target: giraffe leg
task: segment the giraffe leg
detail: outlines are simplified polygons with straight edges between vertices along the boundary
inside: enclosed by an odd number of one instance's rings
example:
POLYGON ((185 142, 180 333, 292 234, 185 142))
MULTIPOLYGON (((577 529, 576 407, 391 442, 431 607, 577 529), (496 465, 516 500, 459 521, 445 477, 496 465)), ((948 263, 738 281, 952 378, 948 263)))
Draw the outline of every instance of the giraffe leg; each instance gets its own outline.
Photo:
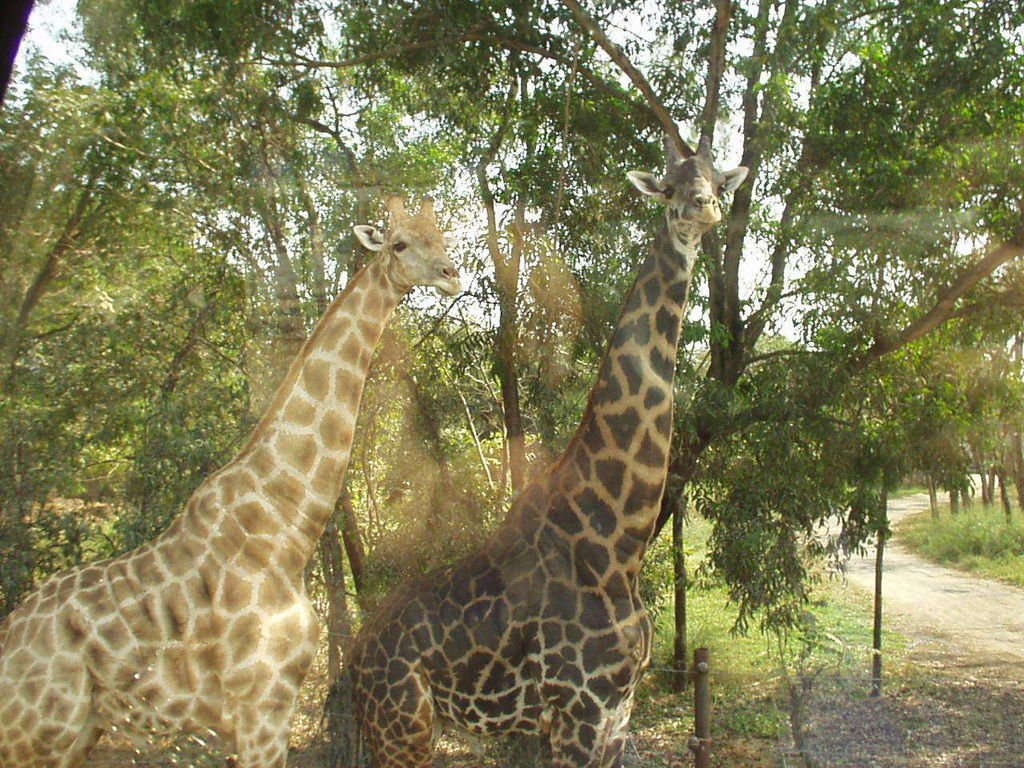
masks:
POLYGON ((601 717, 596 717, 591 720, 578 720, 565 715, 558 716, 553 723, 550 738, 552 754, 551 768, 589 768, 594 765, 603 768, 622 768, 626 736, 621 712, 617 712, 601 717))
POLYGON ((435 735, 435 713, 433 699, 427 682, 418 672, 410 671, 404 678, 389 687, 386 694, 378 699, 364 698, 357 705, 360 711, 361 729, 376 768, 429 768, 432 763, 435 735))
MULTIPOLYGON (((0 697, 0 766, 7 768, 73 768, 80 765, 101 734, 98 718, 91 707, 92 681, 80 655, 51 650, 47 658, 22 648, 0 651, 0 690, 5 691, 0 697)), ((46 632, 50 628, 43 622, 39 634, 46 632)))
POLYGON ((293 708, 291 705, 275 705, 271 703, 264 706, 248 705, 241 709, 236 719, 235 754, 229 758, 228 765, 234 768, 285 768, 288 750, 291 717, 293 708))
POLYGON ((632 711, 634 698, 634 693, 632 689, 620 703, 618 709, 609 719, 606 725, 606 733, 604 749, 600 764, 601 768, 621 768, 628 738, 628 726, 632 711))
POLYGON ((599 765, 603 768, 622 768, 626 742, 626 735, 618 735, 608 739, 605 743, 603 753, 599 765))
POLYGON ((98 741, 103 732, 96 720, 91 714, 72 744, 57 763, 57 768, 76 768, 83 763, 85 758, 98 741))

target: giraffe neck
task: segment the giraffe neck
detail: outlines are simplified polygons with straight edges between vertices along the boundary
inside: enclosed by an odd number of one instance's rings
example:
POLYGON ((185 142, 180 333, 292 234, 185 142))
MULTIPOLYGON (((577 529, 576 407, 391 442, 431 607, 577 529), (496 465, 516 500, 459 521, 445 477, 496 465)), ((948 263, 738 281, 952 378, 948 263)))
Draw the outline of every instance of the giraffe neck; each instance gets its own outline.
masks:
POLYGON ((665 485, 672 429, 673 387, 677 349, 699 242, 699 233, 680 237, 663 223, 632 287, 605 354, 581 423, 556 470, 556 485, 577 502, 578 515, 588 518, 587 535, 604 540, 621 567, 632 575, 638 570, 656 522, 665 485))
POLYGON ((407 289, 394 285, 383 262, 375 260, 354 276, 344 291, 333 301, 292 363, 264 416, 237 457, 200 487, 190 501, 189 518, 214 539, 214 545, 231 550, 261 550, 265 559, 267 547, 288 570, 303 569, 323 531, 336 503, 350 456, 360 401, 373 353, 387 321, 407 289))

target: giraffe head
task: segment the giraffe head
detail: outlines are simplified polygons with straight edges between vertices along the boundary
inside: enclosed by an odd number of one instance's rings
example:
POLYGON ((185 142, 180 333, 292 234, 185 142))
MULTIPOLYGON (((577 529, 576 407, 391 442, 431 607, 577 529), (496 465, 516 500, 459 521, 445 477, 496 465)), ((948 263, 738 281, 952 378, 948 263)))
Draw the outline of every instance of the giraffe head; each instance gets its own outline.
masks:
POLYGON ((371 251, 379 252, 387 267, 389 275, 395 284, 407 290, 419 285, 433 286, 446 295, 454 295, 462 289, 458 273, 446 252, 445 239, 437 226, 432 198, 425 198, 416 214, 411 215, 405 211, 403 198, 391 195, 386 203, 390 216, 387 231, 382 233, 373 226, 361 225, 354 227, 355 233, 361 243, 371 251))
POLYGON ((633 184, 644 194, 666 205, 666 219, 670 229, 687 240, 692 238, 684 236, 693 233, 701 234, 716 225, 722 218, 720 196, 737 188, 747 176, 748 168, 740 166, 724 173, 715 169, 709 142, 702 141, 697 151, 682 158, 671 139, 665 137, 666 171, 661 180, 649 172, 631 171, 627 174, 633 184))

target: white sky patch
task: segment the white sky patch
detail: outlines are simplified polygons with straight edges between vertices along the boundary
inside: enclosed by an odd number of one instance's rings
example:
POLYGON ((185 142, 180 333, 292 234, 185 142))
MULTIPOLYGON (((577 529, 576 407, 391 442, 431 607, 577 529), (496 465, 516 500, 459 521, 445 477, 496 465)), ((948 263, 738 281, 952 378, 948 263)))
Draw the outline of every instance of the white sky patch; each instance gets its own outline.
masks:
POLYGON ((81 38, 81 27, 76 8, 76 0, 36 0, 29 17, 26 33, 21 43, 15 63, 15 79, 24 72, 25 64, 29 56, 39 54, 56 66, 81 66, 85 51, 81 38))

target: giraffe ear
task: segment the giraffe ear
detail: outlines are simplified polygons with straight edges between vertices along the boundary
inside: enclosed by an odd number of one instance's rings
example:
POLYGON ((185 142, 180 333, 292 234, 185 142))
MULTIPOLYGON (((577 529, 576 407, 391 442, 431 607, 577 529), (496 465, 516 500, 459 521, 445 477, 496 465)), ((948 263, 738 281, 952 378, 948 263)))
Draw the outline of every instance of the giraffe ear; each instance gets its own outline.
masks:
POLYGON ((667 188, 663 188, 660 181, 652 173, 641 171, 630 171, 626 174, 634 186, 642 193, 648 196, 664 199, 671 196, 671 190, 667 188))
POLYGON ((372 251, 379 251, 383 249, 385 241, 381 232, 374 227, 369 225, 356 225, 353 229, 358 239, 363 246, 372 251))
POLYGON ((729 171, 723 173, 725 180, 721 186, 720 193, 730 192, 736 189, 745 179, 748 173, 748 167, 739 166, 729 171))

